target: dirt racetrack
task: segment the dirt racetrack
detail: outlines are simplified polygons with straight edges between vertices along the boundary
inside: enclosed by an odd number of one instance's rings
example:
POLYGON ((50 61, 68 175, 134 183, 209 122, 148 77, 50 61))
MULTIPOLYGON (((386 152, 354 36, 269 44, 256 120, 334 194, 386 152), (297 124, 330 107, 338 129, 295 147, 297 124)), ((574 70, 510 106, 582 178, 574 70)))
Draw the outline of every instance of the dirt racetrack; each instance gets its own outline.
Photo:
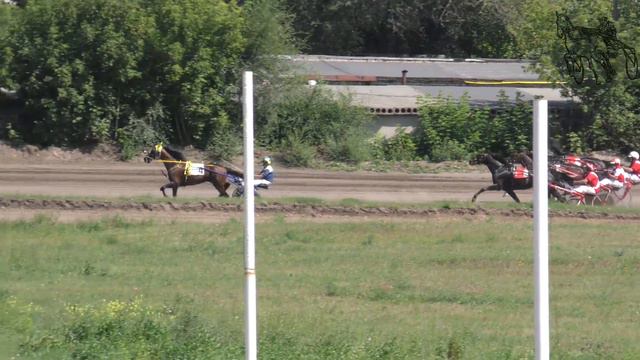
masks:
MULTIPOLYGON (((481 168, 471 173, 414 174, 359 172, 338 172, 301 169, 284 169, 276 167, 276 182, 269 190, 261 191, 263 197, 310 197, 331 200, 350 198, 364 200, 414 203, 442 200, 469 200, 478 189, 491 183, 490 174, 481 168)), ((135 162, 131 163, 107 161, 85 162, 52 162, 39 163, 25 162, 12 162, 0 164, 0 193, 5 195, 22 194, 33 195, 115 197, 147 196, 162 197, 159 189, 166 181, 161 172, 163 166, 158 163, 147 164, 135 162)), ((204 200, 217 196, 217 192, 209 183, 179 188, 178 197, 198 198, 204 200)), ((479 201, 511 201, 510 197, 503 197, 502 193, 486 192, 480 196, 479 201)), ((523 201, 531 201, 531 191, 519 191, 519 195, 523 201)))
MULTIPOLYGON (((266 198, 297 197, 309 197, 329 200, 352 199, 400 203, 413 203, 445 200, 468 201, 477 190, 491 183, 490 174, 482 166, 465 173, 414 174, 359 172, 339 172, 302 169, 287 169, 276 167, 277 176, 275 184, 268 190, 261 191, 261 195, 266 198)), ((47 161, 34 162, 16 161, 6 161, 0 164, 0 198, 9 199, 18 195, 47 195, 59 198, 68 198, 88 196, 109 199, 144 196, 163 198, 158 188, 167 181, 161 173, 163 166, 158 163, 146 164, 142 162, 120 162, 108 160, 84 161, 47 161)), ((72 218, 96 216, 108 209, 126 212, 136 208, 122 208, 114 209, 110 206, 100 205, 85 208, 73 202, 61 205, 59 209, 67 209, 66 216, 72 218)), ((217 192, 209 183, 180 188, 178 196, 205 202, 217 196, 217 192)), ((7 219, 32 215, 37 208, 48 210, 47 206, 3 203, 0 218, 7 219)), ((499 192, 486 192, 480 195, 478 202, 495 201, 511 202, 511 198, 499 192)), ((532 195, 530 190, 517 192, 522 201, 531 201, 532 195)), ((408 215, 400 213, 387 213, 383 212, 368 216, 400 217, 408 215)), ((639 198, 634 190, 634 207, 639 198)), ((226 213, 230 209, 216 209, 226 213)), ((301 213, 298 211, 285 211, 291 213, 301 213)), ((55 206, 49 210, 55 212, 55 206)), ((335 210, 329 212, 337 215, 335 210)))

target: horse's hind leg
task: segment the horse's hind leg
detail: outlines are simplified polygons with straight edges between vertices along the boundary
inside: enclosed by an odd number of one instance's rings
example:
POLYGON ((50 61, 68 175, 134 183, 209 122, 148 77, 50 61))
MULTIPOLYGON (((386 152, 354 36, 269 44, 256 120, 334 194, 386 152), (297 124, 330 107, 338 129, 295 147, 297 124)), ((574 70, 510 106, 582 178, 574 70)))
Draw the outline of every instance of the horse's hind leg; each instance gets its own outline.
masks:
POLYGON ((482 188, 473 196, 472 201, 473 202, 475 202, 479 194, 480 194, 486 191, 495 191, 500 190, 500 186, 496 184, 495 184, 482 188))
POLYGON ((226 190, 229 186, 228 187, 229 183, 225 184, 227 186, 225 186, 221 184, 217 181, 213 181, 211 182, 215 189, 218 190, 219 194, 219 197, 229 197, 229 196, 226 191, 226 190))
POLYGON ((505 190, 505 192, 511 196, 517 203, 520 203, 520 201, 518 197, 512 189, 508 189, 510 190, 505 190))

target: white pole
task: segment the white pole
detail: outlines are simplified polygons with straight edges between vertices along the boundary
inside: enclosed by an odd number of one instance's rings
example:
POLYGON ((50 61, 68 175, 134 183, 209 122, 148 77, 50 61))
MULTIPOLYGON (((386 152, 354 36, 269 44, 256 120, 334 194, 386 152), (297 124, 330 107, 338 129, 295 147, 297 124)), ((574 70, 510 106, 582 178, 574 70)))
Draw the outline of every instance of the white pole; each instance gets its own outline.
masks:
POLYGON ((243 75, 243 103, 244 125, 244 183, 245 247, 245 360, 257 360, 257 299, 255 261, 255 213, 254 190, 254 164, 253 103, 253 73, 247 70, 243 75))
POLYGON ((535 100, 533 109, 534 157, 534 262, 535 288, 535 360, 548 360, 550 356, 549 305, 549 255, 548 232, 548 180, 547 176, 548 152, 548 105, 547 100, 535 100))

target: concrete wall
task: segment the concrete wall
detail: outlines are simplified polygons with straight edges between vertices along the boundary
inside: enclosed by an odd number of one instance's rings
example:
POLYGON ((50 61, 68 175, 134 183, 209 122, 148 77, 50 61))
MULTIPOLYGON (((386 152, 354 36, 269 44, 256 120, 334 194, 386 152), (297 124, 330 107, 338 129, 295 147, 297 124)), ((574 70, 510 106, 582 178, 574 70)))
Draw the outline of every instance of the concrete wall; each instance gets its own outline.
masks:
POLYGON ((388 115, 384 116, 376 116, 370 127, 372 134, 378 134, 384 136, 386 139, 394 136, 398 127, 402 128, 406 132, 413 132, 418 127, 419 121, 418 115, 388 115))

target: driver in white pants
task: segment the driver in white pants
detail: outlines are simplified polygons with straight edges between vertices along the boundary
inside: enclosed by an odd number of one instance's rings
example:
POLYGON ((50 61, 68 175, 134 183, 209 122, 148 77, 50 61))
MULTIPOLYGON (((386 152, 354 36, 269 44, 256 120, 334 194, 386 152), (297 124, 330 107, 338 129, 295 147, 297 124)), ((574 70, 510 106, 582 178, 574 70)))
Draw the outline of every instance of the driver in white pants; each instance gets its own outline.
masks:
POLYGON ((265 157, 262 161, 263 167, 259 174, 260 178, 254 180, 254 186, 258 186, 263 185, 265 188, 272 184, 275 175, 274 170, 272 166, 272 161, 270 157, 265 157))
POLYGON ((600 181, 600 184, 604 186, 609 186, 615 189, 619 189, 623 187, 626 176, 626 174, 622 166, 619 158, 615 158, 610 162, 615 165, 615 167, 612 173, 608 173, 606 178, 600 181))
POLYGON ((631 151, 628 156, 631 160, 630 168, 625 167, 624 169, 627 173, 628 178, 631 183, 636 184, 640 183, 640 154, 635 151, 631 151))
POLYGON ((593 165, 590 163, 586 163, 586 167, 590 170, 583 180, 579 180, 574 182, 574 184, 579 185, 572 190, 582 194, 589 195, 595 195, 599 192, 600 188, 600 184, 599 179, 596 173, 595 173, 593 165))

